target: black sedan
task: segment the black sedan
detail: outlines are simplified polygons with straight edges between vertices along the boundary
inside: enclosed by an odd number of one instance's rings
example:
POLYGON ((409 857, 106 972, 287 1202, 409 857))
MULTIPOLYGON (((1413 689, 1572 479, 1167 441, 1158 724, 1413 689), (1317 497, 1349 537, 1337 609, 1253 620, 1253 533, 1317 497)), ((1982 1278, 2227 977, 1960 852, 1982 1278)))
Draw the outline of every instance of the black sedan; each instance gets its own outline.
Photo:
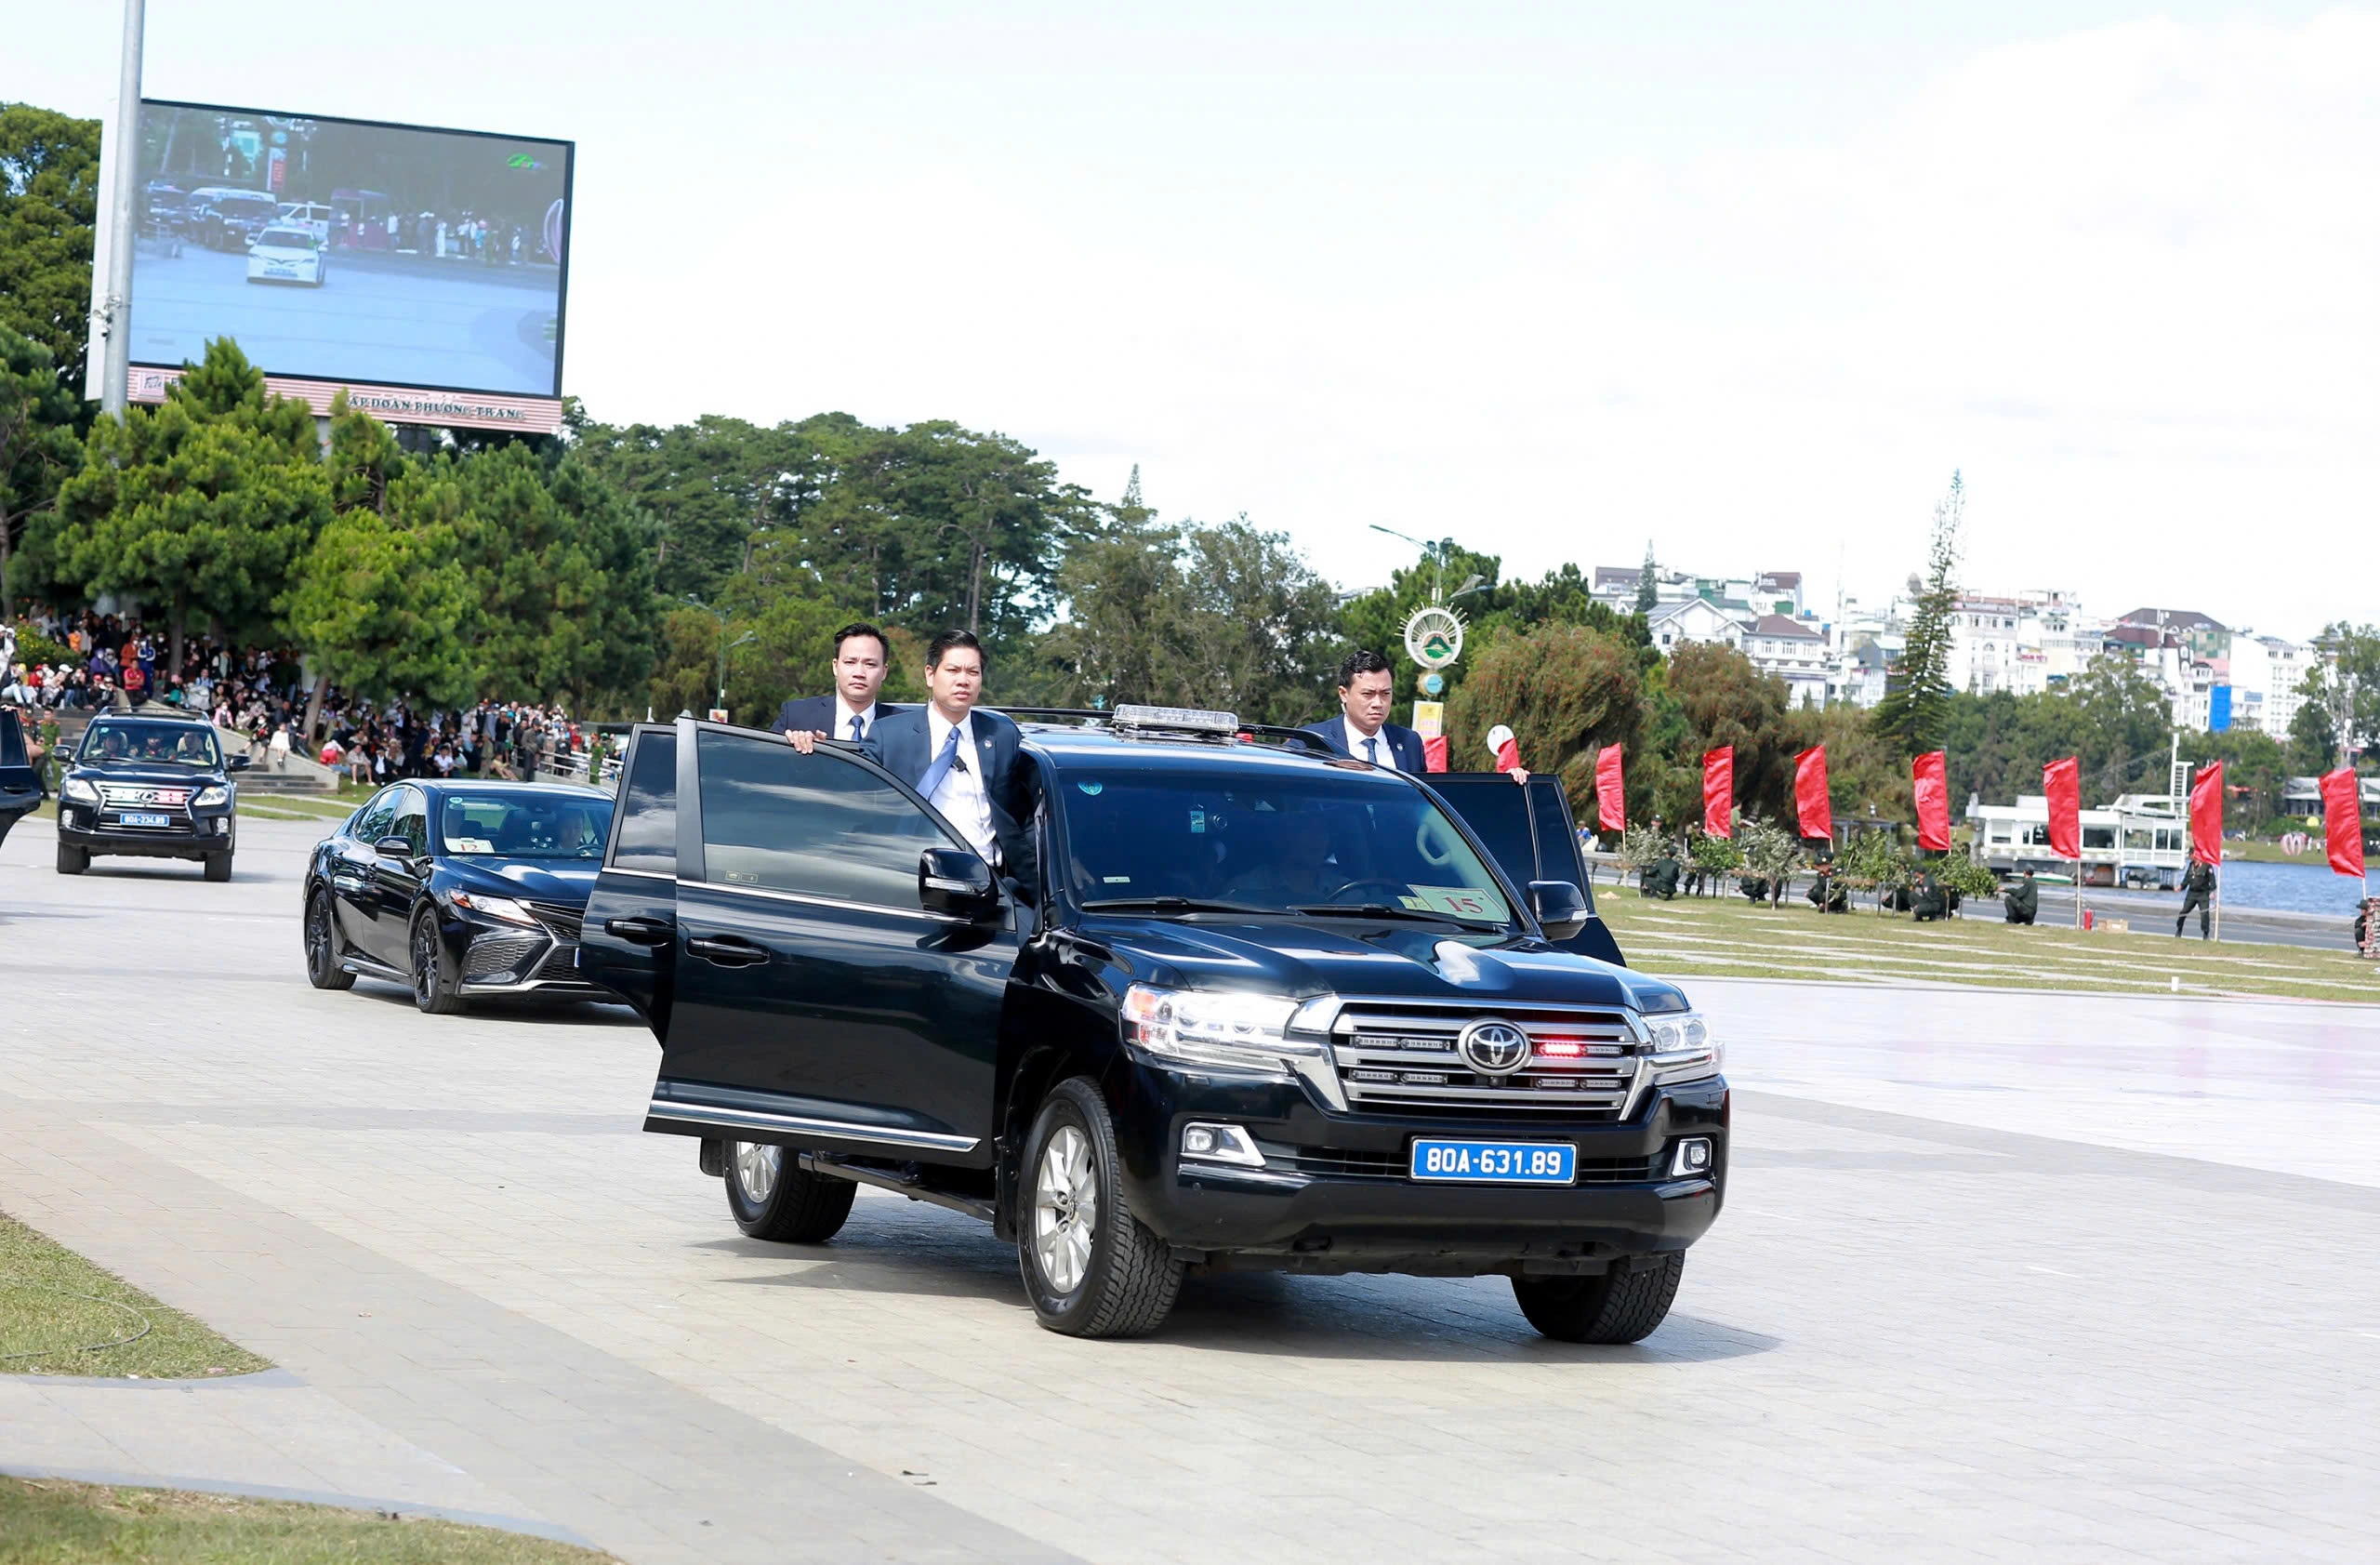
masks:
POLYGON ((477 997, 536 995, 559 999, 611 999, 578 974, 577 950, 583 914, 603 855, 615 805, 611 794, 576 785, 408 781, 384 788, 312 853, 303 884, 303 936, 308 976, 316 988, 344 989, 363 976, 406 983, 422 1011, 449 1015, 477 997))

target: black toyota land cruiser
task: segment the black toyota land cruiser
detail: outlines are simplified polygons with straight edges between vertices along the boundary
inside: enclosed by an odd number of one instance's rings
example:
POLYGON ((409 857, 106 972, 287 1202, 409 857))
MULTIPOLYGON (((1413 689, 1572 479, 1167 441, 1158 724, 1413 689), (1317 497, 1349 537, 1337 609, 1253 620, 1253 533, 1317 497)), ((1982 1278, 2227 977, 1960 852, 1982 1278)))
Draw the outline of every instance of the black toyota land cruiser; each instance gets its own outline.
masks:
POLYGON ((249 764, 245 755, 226 761, 212 725, 203 717, 158 705, 130 712, 104 712, 91 722, 60 783, 56 868, 61 875, 82 874, 93 856, 111 855, 178 858, 201 862, 207 882, 229 882, 236 845, 233 783, 228 774, 249 764))
POLYGON ((1033 824, 1045 888, 1026 901, 904 783, 853 750, 687 720, 635 731, 603 868, 588 908, 581 967, 643 1014, 663 1046, 645 1129, 694 1136, 747 1235, 814 1243, 838 1231, 863 1183, 977 1215, 1018 1245, 1025 1286, 1041 1323, 1066 1333, 1117 1336, 1154 1329, 1192 1268, 1509 1276, 1527 1319, 1550 1336, 1601 1344, 1640 1340, 1666 1316, 1688 1245, 1715 1220, 1725 1191, 1728 1101, 1718 1047, 1677 988, 1562 947, 1612 949, 1576 879, 1519 879, 1579 862, 1574 828, 1552 779, 1421 779, 1249 736, 1230 716, 1122 708, 1091 723, 1027 722, 1042 802, 1033 824), (1496 824, 1501 851, 1446 802, 1450 793, 1496 824))

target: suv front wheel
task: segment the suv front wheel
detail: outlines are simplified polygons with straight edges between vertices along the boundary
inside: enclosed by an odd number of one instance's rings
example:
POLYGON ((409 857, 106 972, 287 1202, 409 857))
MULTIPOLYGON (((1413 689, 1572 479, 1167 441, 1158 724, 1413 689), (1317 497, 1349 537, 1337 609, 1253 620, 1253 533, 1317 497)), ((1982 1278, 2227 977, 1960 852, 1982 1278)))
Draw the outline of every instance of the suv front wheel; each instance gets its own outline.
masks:
POLYGON ((1122 1199, 1113 1121, 1094 1083, 1077 1077, 1055 1087, 1042 1106, 1027 1141, 1018 1224, 1021 1273, 1038 1320, 1049 1330, 1089 1338, 1143 1335, 1161 1325, 1175 1302, 1184 1270, 1164 1241, 1130 1213, 1122 1199))
POLYGON ((1624 1345, 1637 1343, 1659 1326, 1669 1311, 1683 1273, 1684 1253, 1673 1252, 1657 1257, 1647 1269, 1587 1277, 1514 1278, 1513 1285, 1517 1303, 1530 1324, 1544 1335, 1562 1341, 1603 1345, 1624 1345))

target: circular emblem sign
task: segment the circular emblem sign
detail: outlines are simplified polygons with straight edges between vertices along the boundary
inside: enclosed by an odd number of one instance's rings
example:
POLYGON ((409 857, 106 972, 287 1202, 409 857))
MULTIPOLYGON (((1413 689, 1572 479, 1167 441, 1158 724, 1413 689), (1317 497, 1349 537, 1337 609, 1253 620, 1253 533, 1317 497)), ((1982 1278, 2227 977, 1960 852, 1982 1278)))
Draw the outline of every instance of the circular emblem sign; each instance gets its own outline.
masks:
POLYGON ((1459 1036, 1458 1050, 1467 1063, 1478 1073, 1494 1076, 1509 1075, 1528 1061, 1531 1045, 1527 1035, 1518 1027, 1507 1021, 1491 1018, 1474 1023, 1459 1036))
POLYGON ((1435 698, 1441 695, 1446 687, 1446 681, 1442 675, 1435 671, 1424 675, 1421 682, 1421 688, 1426 696, 1435 698))
POLYGON ((1463 624, 1450 609, 1434 605, 1418 608, 1409 617, 1404 629, 1404 643, 1410 657, 1424 670, 1440 670, 1456 662, 1463 645, 1463 624))

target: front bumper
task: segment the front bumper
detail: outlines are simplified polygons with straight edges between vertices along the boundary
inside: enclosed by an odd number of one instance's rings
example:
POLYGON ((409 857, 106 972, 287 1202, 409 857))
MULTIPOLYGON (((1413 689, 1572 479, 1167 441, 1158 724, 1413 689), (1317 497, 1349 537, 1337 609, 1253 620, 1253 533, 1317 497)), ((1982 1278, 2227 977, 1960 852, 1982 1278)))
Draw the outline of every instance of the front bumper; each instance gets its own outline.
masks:
POLYGON ((172 808, 150 812, 172 816, 172 824, 163 828, 122 826, 113 820, 121 812, 112 807, 63 802, 59 812, 58 833, 61 844, 85 850, 96 855, 152 856, 198 860, 235 851, 236 829, 232 811, 229 807, 194 813, 172 808))
POLYGON ((613 999, 612 995, 582 975, 576 967, 577 944, 543 926, 534 929, 508 922, 450 922, 446 932, 450 945, 460 964, 459 993, 472 997, 535 994, 555 998, 613 999))
POLYGON ((1128 1200, 1134 1213, 1187 1259, 1216 1268, 1453 1275, 1591 1273, 1688 1246, 1708 1230, 1725 1202, 1728 1101, 1724 1078, 1652 1091, 1627 1122, 1538 1118, 1519 1121, 1324 1113, 1293 1083, 1202 1077, 1126 1062, 1109 1085, 1128 1200), (1419 1183, 1406 1176, 1411 1143, 1418 1136, 1569 1143, 1578 1148, 1579 1180, 1568 1187, 1419 1183), (1247 1128, 1267 1158, 1263 1170, 1181 1159, 1180 1126, 1192 1120, 1233 1121, 1247 1128), (1709 1174, 1673 1179, 1667 1175, 1675 1141, 1689 1134, 1713 1141, 1709 1174))

